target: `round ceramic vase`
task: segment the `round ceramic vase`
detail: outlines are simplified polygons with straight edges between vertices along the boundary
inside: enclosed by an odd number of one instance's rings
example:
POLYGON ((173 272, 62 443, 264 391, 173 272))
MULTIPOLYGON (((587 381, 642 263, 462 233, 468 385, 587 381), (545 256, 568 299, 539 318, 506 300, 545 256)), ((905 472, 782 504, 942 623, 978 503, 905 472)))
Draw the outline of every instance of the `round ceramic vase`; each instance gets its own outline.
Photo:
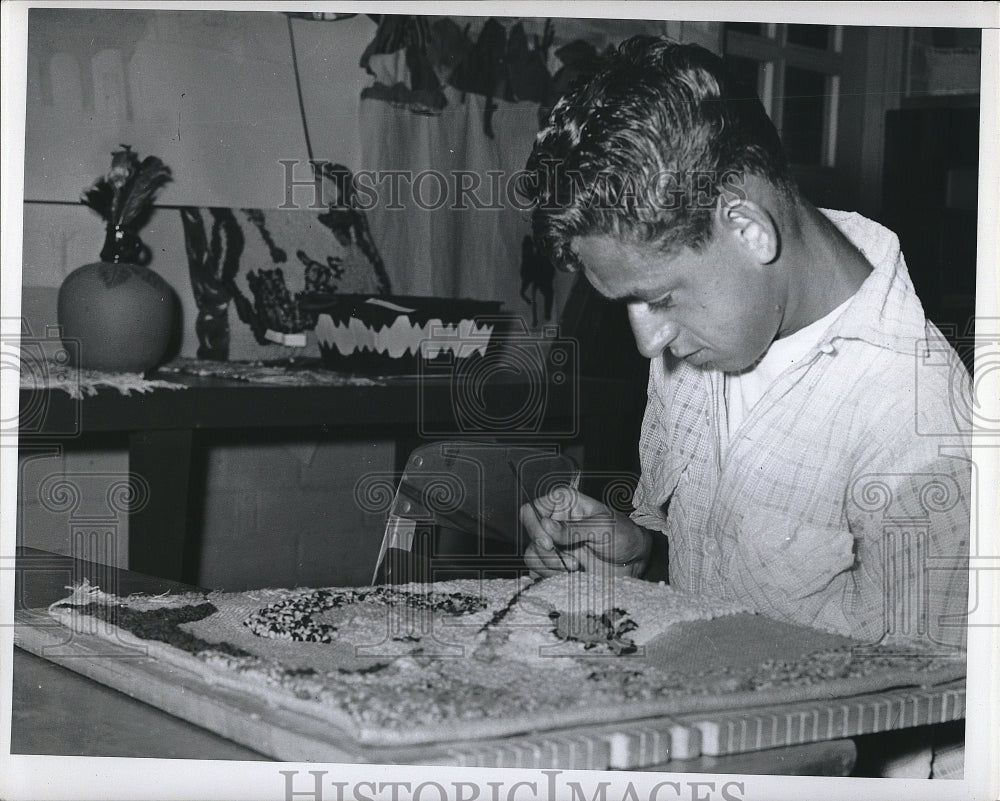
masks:
POLYGON ((158 273, 142 265, 101 261, 82 266, 71 273, 63 282, 58 293, 58 318, 64 341, 73 345, 66 348, 78 368, 114 372, 144 372, 158 366, 164 358, 172 339, 177 303, 173 289, 158 273))

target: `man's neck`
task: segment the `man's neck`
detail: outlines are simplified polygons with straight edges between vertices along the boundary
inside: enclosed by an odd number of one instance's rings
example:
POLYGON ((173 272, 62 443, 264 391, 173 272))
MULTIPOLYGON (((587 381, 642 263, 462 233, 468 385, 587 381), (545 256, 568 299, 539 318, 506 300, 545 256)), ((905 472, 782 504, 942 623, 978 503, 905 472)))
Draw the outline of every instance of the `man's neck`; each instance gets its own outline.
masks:
POLYGON ((786 226, 780 260, 785 263, 789 278, 788 302, 779 332, 779 338, 789 335, 820 319, 854 295, 873 269, 863 254, 812 204, 802 200, 798 205, 794 223, 786 226))

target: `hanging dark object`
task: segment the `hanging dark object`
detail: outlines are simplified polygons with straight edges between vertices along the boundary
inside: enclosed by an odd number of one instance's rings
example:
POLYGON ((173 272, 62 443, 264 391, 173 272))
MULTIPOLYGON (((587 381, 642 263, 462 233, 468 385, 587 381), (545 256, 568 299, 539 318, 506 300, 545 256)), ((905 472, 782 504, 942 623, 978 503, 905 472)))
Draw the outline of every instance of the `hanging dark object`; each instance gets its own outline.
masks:
POLYGON ((408 45, 414 36, 419 38, 422 24, 420 19, 401 15, 381 15, 378 20, 378 24, 374 37, 361 56, 359 65, 371 73, 368 65, 371 55, 392 53, 402 49, 408 45))
POLYGON ((448 76, 465 58, 471 49, 473 44, 469 37, 471 23, 467 23, 463 29, 454 20, 448 17, 440 17, 430 27, 430 34, 427 44, 427 55, 439 76, 448 76))
POLYGON ((551 316, 554 294, 554 283, 555 269, 553 264, 541 250, 536 247, 533 238, 527 234, 522 241, 522 254, 520 275, 521 279, 520 294, 523 300, 532 306, 533 318, 533 327, 538 326, 537 309, 535 295, 540 292, 543 298, 543 307, 545 319, 550 320, 551 316))
POLYGON ((535 37, 534 47, 530 46, 523 25, 519 22, 511 28, 508 38, 504 63, 506 74, 506 100, 513 102, 522 101, 547 102, 551 94, 551 78, 546 65, 548 51, 554 39, 554 30, 550 20, 546 20, 542 37, 535 37))
POLYGON ((507 37, 505 28, 494 18, 489 18, 486 22, 475 44, 465 58, 452 72, 449 78, 450 85, 462 92, 484 95, 486 99, 483 127, 484 132, 489 138, 493 139, 492 116, 497 107, 493 97, 505 95, 501 82, 506 80, 504 65, 507 37))
POLYGON ((550 95, 542 103, 539 109, 539 126, 543 128, 552 108, 560 97, 564 95, 574 84, 591 76, 595 73, 602 57, 593 45, 583 40, 574 40, 557 49, 554 53, 563 65, 553 76, 549 85, 550 95))
POLYGON ((371 66, 372 56, 404 51, 407 70, 409 77, 409 85, 398 80, 390 86, 379 82, 362 90, 361 99, 376 99, 407 107, 418 113, 438 113, 448 104, 428 53, 430 31, 426 16, 383 15, 379 21, 375 36, 362 55, 359 63, 371 76, 379 77, 371 66))
POLYGON ((434 18, 433 24, 424 16, 370 15, 379 24, 375 35, 360 59, 360 65, 377 80, 375 84, 362 90, 362 99, 377 99, 421 113, 437 113, 448 103, 442 89, 442 80, 464 94, 478 94, 485 98, 483 129, 487 137, 494 138, 492 119, 497 108, 496 97, 511 102, 527 101, 541 103, 543 120, 555 99, 574 77, 585 72, 582 65, 595 63, 598 55, 592 46, 582 41, 570 43, 558 51, 563 61, 558 91, 548 69, 548 57, 555 38, 552 20, 546 20, 542 34, 529 37, 522 22, 517 22, 508 30, 495 18, 487 18, 474 43, 469 38, 470 22, 463 29, 449 17, 434 18), (399 79, 380 72, 372 57, 403 53, 408 81, 404 83, 401 69, 399 79))

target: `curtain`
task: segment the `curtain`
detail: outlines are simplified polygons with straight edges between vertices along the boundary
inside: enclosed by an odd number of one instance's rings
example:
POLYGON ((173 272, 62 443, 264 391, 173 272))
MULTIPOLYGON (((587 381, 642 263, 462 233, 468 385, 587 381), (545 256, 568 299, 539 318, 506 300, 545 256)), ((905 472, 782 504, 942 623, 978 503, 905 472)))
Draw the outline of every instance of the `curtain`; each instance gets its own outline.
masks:
MULTIPOLYGON (((367 212, 372 232, 382 253, 395 293, 503 301, 506 311, 522 315, 529 330, 545 322, 543 291, 529 286, 521 296, 523 239, 530 233, 530 212, 516 207, 524 204, 514 193, 513 186, 528 157, 538 126, 538 104, 505 101, 443 87, 448 104, 437 114, 418 113, 376 99, 361 100, 363 168, 357 175, 360 182, 366 169, 377 192, 377 204, 367 212), (394 198, 389 188, 394 179, 400 190, 394 198), (478 188, 463 195, 460 187, 474 187, 478 181, 478 188)), ((570 283, 570 276, 558 275, 554 281, 555 301, 551 319, 555 319, 570 283)))

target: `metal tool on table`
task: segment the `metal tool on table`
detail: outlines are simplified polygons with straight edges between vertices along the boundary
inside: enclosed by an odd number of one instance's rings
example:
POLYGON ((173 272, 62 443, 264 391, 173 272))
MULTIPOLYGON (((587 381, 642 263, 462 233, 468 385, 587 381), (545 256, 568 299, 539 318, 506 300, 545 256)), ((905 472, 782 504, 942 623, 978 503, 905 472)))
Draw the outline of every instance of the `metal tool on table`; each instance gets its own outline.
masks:
MULTIPOLYGON (((556 449, 486 443, 449 441, 429 444, 415 449, 409 458, 391 504, 372 579, 375 585, 383 574, 386 583, 400 580, 398 563, 417 558, 419 535, 427 532, 432 537, 446 533, 452 542, 460 540, 471 547, 468 536, 478 540, 466 561, 490 567, 490 553, 505 553, 509 559, 520 559, 518 513, 523 497, 538 497, 559 486, 577 487, 581 473, 574 460, 556 449)), ((433 562, 437 557, 432 553, 428 558, 433 562)), ((425 573, 419 580, 429 580, 425 573)))

